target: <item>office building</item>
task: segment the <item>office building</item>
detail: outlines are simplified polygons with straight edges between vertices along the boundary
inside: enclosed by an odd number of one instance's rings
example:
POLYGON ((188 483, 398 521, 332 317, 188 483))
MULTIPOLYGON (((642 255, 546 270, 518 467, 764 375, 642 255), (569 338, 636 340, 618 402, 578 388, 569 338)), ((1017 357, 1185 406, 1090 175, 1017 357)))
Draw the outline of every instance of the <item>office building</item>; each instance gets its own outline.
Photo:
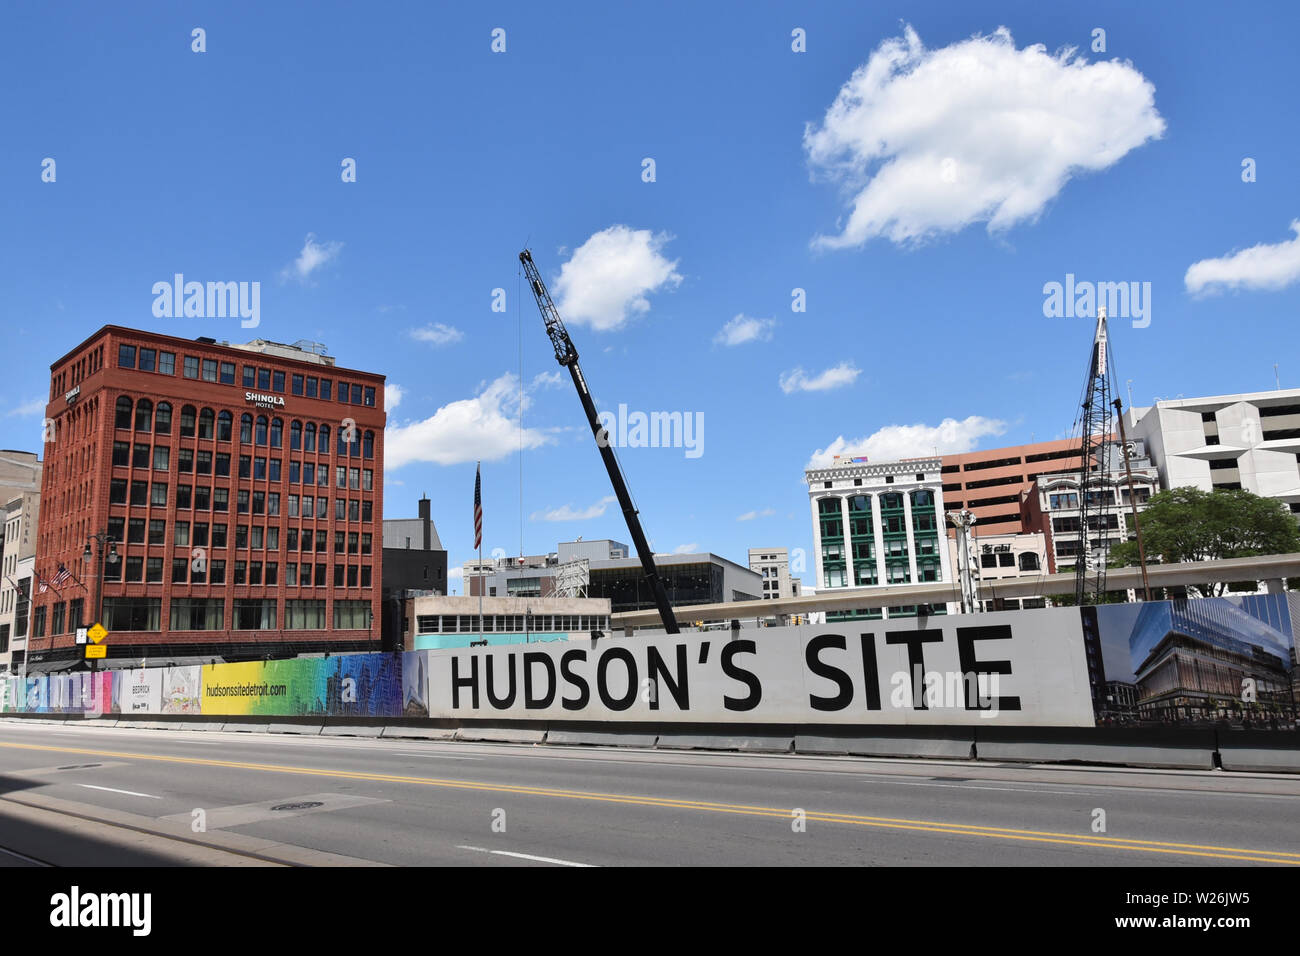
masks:
POLYGON ((1283 502, 1291 511, 1300 515, 1300 388, 1174 400, 1158 400, 1153 406, 1134 408, 1126 412, 1127 437, 1145 442, 1163 488, 1196 487, 1203 490, 1240 488, 1283 502))
MULTIPOLYGON (((1081 463, 1081 443, 1074 439, 1042 442, 942 456, 943 494, 946 511, 970 510, 976 516, 978 529, 985 534, 1012 534, 1032 530, 1024 526, 1021 514, 1021 501, 1039 475, 1079 470, 1081 463)), ((956 529, 949 524, 948 536, 956 538, 956 529)))
POLYGON ((32 574, 35 558, 36 527, 39 513, 40 494, 39 490, 27 490, 11 498, 4 504, 3 543, 0 560, 0 671, 21 672, 26 661, 32 590, 32 574))
POLYGON ((35 571, 50 582, 64 569, 78 587, 36 592, 32 612, 31 659, 44 670, 81 665, 82 649, 74 645, 74 631, 99 617, 109 632, 107 666, 138 665, 141 659, 196 660, 284 657, 306 652, 376 650, 380 645, 384 376, 341 367, 316 343, 231 345, 205 336, 194 340, 106 325, 52 364, 35 571))
MULTIPOLYGON (((884 462, 838 456, 830 466, 805 470, 812 516, 817 594, 845 589, 929 582, 953 581, 950 553, 941 528, 945 509, 941 477, 942 461, 936 457, 884 462)), ((827 614, 827 621, 881 617, 881 608, 827 614)), ((885 608, 885 617, 916 616, 916 605, 885 608)), ((946 605, 925 609, 929 613, 946 613, 946 605)))
POLYGON ((403 637, 410 623, 404 620, 405 601, 408 597, 447 595, 447 554, 441 543, 431 515, 431 501, 426 495, 419 498, 417 518, 383 520, 383 596, 382 641, 385 650, 409 649, 404 646, 403 637))

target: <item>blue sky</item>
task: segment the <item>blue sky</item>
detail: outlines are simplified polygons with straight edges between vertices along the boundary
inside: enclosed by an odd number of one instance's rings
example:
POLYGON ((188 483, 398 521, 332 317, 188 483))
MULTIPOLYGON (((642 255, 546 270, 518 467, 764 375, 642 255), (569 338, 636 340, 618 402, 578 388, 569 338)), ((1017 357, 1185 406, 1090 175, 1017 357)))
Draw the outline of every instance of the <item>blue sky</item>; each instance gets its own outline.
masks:
POLYGON ((1252 16, 1209 3, 1136 11, 1126 4, 936 3, 894 4, 250 4, 7 4, 0 17, 0 286, 5 330, 0 446, 36 448, 50 361, 105 323, 229 339, 322 340, 343 365, 382 372, 394 386, 385 516, 408 516, 426 491, 453 567, 471 557, 473 460, 484 459, 485 551, 521 548, 518 377, 525 383, 522 548, 532 554, 578 536, 628 538, 572 387, 559 371, 515 259, 526 241, 560 302, 600 407, 703 415, 701 450, 623 447, 619 453, 655 550, 708 549, 743 562, 748 546, 812 547, 803 467, 833 448, 883 457, 1060 438, 1071 433, 1092 320, 1044 316, 1044 284, 1066 280, 1150 283, 1149 325, 1111 324, 1121 396, 1132 378, 1134 400, 1270 389, 1277 361, 1283 386, 1300 385, 1300 250, 1291 223, 1300 217, 1300 86, 1294 82, 1294 7, 1252 16), (181 271, 189 280, 261 282, 260 327, 220 318, 154 318, 151 286, 181 271), (837 114, 827 112, 865 64, 873 63, 837 114), (346 157, 356 159, 357 182, 340 181, 346 157), (505 29, 505 53, 491 51, 493 29, 505 29), (206 52, 192 51, 193 28, 205 30, 206 52), (791 311, 793 289, 805 290, 806 311, 791 311), (42 182, 43 159, 55 159, 55 182, 42 182), (1256 181, 1242 182, 1243 159, 1255 160, 1256 181), (1095 28, 1105 29, 1106 52, 1093 52, 1095 28), (806 51, 792 51, 794 29, 805 30, 806 51), (496 288, 505 289, 505 312, 491 310, 496 288), (654 159, 655 182, 643 181, 643 159, 654 159), (727 345, 727 325, 749 340, 727 345))

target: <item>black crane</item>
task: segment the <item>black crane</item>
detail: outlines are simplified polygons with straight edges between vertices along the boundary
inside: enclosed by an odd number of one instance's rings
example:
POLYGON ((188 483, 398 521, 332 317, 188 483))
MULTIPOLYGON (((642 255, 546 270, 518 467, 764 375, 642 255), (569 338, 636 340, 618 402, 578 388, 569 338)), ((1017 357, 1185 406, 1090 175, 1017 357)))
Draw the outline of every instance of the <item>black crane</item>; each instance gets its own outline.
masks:
POLYGON ((578 362, 579 356, 529 251, 524 249, 519 258, 534 294, 558 363, 568 369, 575 385, 636 549, 666 632, 675 635, 679 628, 664 585, 659 575, 630 495, 605 429, 599 422, 597 412, 578 362))

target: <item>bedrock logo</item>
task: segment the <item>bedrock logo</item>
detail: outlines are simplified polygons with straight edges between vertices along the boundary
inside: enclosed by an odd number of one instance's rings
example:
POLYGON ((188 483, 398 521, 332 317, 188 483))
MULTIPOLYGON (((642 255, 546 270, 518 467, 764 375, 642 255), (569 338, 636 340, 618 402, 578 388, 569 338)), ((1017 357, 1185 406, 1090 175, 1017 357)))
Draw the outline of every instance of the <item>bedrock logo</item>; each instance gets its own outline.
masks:
POLYGON ((55 893, 50 900, 51 905, 50 924, 54 927, 70 928, 87 927, 127 927, 132 929, 134 937, 147 936, 151 933, 151 893, 82 893, 77 885, 73 885, 68 893, 55 893))
POLYGON ((1048 318, 1093 318, 1100 307, 1105 307, 1110 318, 1131 318, 1133 328, 1147 328, 1151 320, 1151 282, 1076 282, 1074 274, 1066 274, 1064 283, 1052 281, 1045 284, 1042 289, 1044 296, 1043 315, 1048 318))
POLYGON ((260 282, 185 282, 183 274, 177 273, 171 282, 161 281, 154 283, 151 291, 155 297, 151 313, 157 318, 177 318, 181 317, 210 318, 240 317, 242 328, 256 328, 260 323, 260 282))
POLYGON ((603 429, 597 440, 601 446, 611 445, 622 448, 656 447, 684 448, 686 459, 700 458, 703 453, 704 412, 676 412, 656 411, 647 413, 640 411, 629 412, 626 404, 619 404, 617 416, 611 411, 603 411, 598 414, 598 420, 603 429))

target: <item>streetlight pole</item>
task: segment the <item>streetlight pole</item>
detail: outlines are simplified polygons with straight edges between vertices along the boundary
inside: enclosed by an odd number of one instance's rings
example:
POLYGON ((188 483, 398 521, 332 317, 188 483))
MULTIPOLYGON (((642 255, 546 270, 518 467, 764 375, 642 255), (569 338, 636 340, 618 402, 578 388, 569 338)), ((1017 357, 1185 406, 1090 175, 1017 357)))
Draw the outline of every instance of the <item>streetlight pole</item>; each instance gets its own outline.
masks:
MULTIPOLYGON (((105 531, 88 535, 83 553, 83 562, 90 563, 92 559, 91 540, 96 541, 96 547, 94 557, 98 557, 98 569, 95 601, 92 607, 94 614, 92 624, 102 623, 102 609, 104 597, 105 569, 107 564, 114 564, 119 560, 115 547, 116 539, 105 531)), ((91 659, 91 674, 97 671, 98 659, 91 659)))

